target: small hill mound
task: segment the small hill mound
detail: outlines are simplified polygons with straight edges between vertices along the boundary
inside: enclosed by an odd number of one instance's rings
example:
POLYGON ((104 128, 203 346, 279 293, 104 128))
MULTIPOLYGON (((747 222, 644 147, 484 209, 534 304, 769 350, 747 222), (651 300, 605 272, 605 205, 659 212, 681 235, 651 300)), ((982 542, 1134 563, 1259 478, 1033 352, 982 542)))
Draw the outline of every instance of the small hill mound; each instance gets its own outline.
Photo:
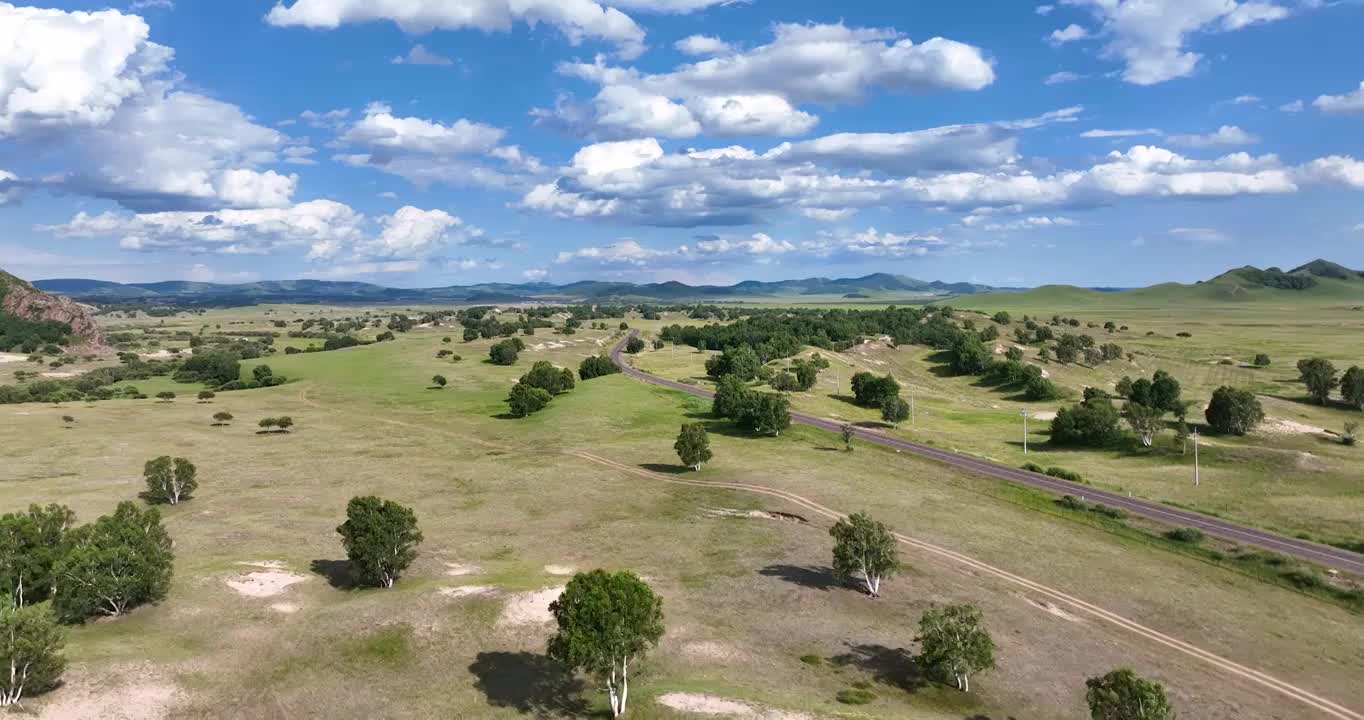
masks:
POLYGON ((0 269, 0 334, 7 338, 40 337, 46 342, 53 342, 53 324, 64 328, 70 344, 94 348, 103 348, 104 337, 88 309, 84 306, 67 297, 53 295, 37 289, 25 281, 0 269))

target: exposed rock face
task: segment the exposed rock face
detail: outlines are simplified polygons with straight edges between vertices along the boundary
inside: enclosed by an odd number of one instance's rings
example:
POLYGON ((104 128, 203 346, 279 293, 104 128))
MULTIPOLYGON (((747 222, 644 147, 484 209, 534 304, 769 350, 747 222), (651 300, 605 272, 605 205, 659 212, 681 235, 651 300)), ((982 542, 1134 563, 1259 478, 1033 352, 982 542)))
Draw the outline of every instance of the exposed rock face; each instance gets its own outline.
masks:
POLYGON ((86 348, 99 349, 104 347, 105 341, 101 331, 87 308, 67 297, 53 295, 37 289, 27 282, 0 270, 0 313, 34 321, 56 321, 69 325, 73 334, 86 348))

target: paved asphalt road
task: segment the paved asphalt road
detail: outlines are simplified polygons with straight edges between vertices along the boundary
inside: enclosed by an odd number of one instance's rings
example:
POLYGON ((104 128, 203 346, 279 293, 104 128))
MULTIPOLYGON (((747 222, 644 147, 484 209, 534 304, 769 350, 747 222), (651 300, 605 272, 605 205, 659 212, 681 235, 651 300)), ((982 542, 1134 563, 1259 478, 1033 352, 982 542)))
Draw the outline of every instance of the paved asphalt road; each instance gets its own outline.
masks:
MULTIPOLYGON (((863 440, 936 460, 959 468, 1057 493, 1084 497, 1088 501, 1123 509, 1132 514, 1175 526, 1198 528, 1208 535, 1233 542, 1257 546, 1327 567, 1364 575, 1364 555, 1281 535, 1158 503, 1135 498, 929 446, 888 436, 858 427, 854 434, 863 440)), ((714 393, 699 387, 658 377, 631 367, 621 357, 626 340, 639 332, 634 329, 623 339, 611 350, 611 359, 626 375, 648 383, 673 389, 710 399, 714 393)), ((837 433, 844 427, 842 422, 792 412, 791 421, 837 433)))

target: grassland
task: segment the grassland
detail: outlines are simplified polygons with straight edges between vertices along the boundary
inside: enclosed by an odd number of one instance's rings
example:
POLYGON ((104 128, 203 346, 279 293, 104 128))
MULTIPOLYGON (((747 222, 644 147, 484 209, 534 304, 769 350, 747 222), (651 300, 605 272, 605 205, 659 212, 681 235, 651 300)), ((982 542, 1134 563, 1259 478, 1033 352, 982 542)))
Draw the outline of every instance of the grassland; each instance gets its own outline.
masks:
MULTIPOLYGON (((826 525, 734 516, 722 510, 802 511, 774 500, 722 490, 679 487, 568 453, 580 451, 666 476, 678 472, 671 446, 679 423, 708 418, 700 401, 615 376, 586 382, 527 420, 501 419, 507 387, 536 359, 572 366, 610 341, 608 332, 535 336, 515 368, 484 364, 488 342, 442 344, 458 330, 430 327, 370 347, 268 358, 286 386, 220 395, 212 403, 121 401, 85 405, 0 407, 0 462, 0 510, 35 502, 64 501, 86 521, 137 495, 142 461, 161 453, 188 456, 198 464, 202 487, 195 500, 165 512, 178 557, 175 584, 166 602, 72 631, 67 686, 31 704, 49 716, 426 718, 578 715, 603 703, 543 660, 546 626, 508 616, 535 592, 564 584, 556 566, 629 568, 645 576, 664 597, 668 634, 632 687, 633 718, 690 717, 655 703, 664 692, 700 692, 824 716, 938 719, 1028 717, 1081 718, 1083 678, 1122 665, 1163 680, 1185 716, 1203 718, 1311 718, 1313 711, 1261 687, 959 564, 915 552, 879 601, 841 587, 830 577, 826 525), (418 561, 392 591, 355 591, 332 585, 342 553, 335 531, 349 496, 374 492, 415 507, 427 540, 418 561), (998 641, 998 669, 975 680, 971 696, 923 683, 911 660, 915 619, 930 603, 978 603, 998 641), (271 598, 244 597, 226 585, 265 560, 308 578, 271 598), (833 696, 856 682, 868 682, 879 698, 851 715, 833 696), (288 435, 257 435, 254 420, 287 413, 299 424, 288 435), (230 427, 213 427, 209 416, 222 409, 238 417, 230 427), (490 588, 465 598, 441 593, 460 585, 490 588), (458 364, 435 357, 445 346, 464 356, 458 364), (451 379, 445 390, 427 389, 436 372, 451 379), (78 418, 74 430, 61 428, 64 413, 78 418)), ((700 477, 778 487, 844 510, 868 509, 903 533, 979 558, 1353 707, 1364 707, 1364 622, 1346 610, 1063 516, 1041 511, 1029 495, 919 459, 867 447, 841 453, 832 436, 805 428, 759 440, 712 422, 715 458, 700 477)), ((916 424, 985 422, 1012 401, 926 373, 916 424), (953 416, 953 397, 982 397, 953 416)), ((216 311, 166 324, 264 326, 277 314, 354 310, 265 308, 216 311)), ((680 349, 647 354, 640 361, 679 375, 701 356, 680 349)), ((845 367, 875 367, 914 352, 867 348, 849 356, 845 367)), ((825 373, 843 384, 809 399, 848 417, 859 411, 827 396, 846 388, 847 374, 825 373)))

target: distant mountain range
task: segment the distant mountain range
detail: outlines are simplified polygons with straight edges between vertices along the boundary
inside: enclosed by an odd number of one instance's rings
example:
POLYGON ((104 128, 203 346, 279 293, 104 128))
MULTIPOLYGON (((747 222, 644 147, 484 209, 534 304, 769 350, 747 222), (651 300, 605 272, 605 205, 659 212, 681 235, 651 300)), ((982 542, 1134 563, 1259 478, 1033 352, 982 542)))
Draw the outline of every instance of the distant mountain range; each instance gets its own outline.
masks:
POLYGON ((171 303, 179 305, 232 305, 291 302, 312 303, 499 303, 549 301, 637 302, 720 301, 730 299, 817 296, 881 300, 966 294, 1013 290, 969 283, 928 282, 893 274, 879 273, 856 278, 812 278, 771 282, 745 281, 731 286, 689 285, 679 282, 639 284, 624 282, 581 281, 564 285, 545 283, 506 284, 498 283, 413 289, 393 288, 361 282, 310 280, 267 281, 238 284, 222 284, 180 281, 129 284, 87 279, 54 279, 35 281, 33 285, 45 291, 65 295, 82 301, 100 303, 171 303))

